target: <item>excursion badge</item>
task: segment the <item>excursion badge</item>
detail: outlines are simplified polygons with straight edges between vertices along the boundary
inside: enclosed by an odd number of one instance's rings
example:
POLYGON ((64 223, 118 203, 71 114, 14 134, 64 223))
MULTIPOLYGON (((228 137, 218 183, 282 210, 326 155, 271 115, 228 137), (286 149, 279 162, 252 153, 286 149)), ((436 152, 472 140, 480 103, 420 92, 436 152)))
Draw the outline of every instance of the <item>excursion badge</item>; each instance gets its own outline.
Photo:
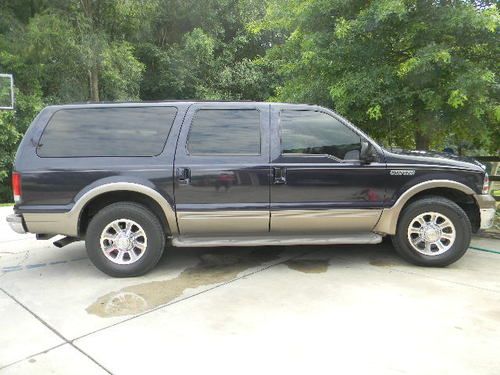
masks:
POLYGON ((390 170, 390 175, 395 176, 411 176, 415 175, 415 170, 405 169, 400 169, 396 170, 390 170))

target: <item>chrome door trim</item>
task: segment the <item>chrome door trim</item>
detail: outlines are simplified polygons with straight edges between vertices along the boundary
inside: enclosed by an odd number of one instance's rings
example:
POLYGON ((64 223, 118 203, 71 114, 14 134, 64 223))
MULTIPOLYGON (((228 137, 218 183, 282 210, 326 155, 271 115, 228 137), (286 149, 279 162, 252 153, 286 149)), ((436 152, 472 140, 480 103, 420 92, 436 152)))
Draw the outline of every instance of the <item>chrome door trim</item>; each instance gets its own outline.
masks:
POLYGON ((196 236, 174 236, 172 239, 172 245, 176 247, 208 247, 231 246, 282 246, 305 245, 320 245, 343 244, 379 244, 382 240, 382 236, 378 234, 368 232, 366 233, 342 233, 331 235, 312 235, 300 233, 291 235, 271 235, 249 236, 233 236, 229 237, 225 236, 202 237, 196 236))

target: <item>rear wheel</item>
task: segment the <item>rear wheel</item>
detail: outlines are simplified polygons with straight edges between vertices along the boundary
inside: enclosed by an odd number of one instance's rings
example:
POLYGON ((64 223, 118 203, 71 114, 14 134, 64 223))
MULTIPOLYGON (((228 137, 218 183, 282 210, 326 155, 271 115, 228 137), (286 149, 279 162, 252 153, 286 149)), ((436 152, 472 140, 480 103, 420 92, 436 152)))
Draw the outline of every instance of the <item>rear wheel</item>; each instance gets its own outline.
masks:
POLYGON ((128 277, 141 275, 152 269, 158 262, 162 255, 165 245, 165 235, 161 224, 158 218, 144 206, 131 202, 121 202, 112 204, 102 209, 92 218, 87 229, 86 238, 86 245, 88 256, 96 267, 108 275, 116 277, 128 277))
POLYGON ((404 209, 398 223, 396 235, 391 237, 395 248, 402 257, 411 263, 423 266, 446 266, 460 259, 465 253, 470 244, 471 236, 471 224, 467 215, 457 204, 445 198, 430 196, 414 202, 404 209))

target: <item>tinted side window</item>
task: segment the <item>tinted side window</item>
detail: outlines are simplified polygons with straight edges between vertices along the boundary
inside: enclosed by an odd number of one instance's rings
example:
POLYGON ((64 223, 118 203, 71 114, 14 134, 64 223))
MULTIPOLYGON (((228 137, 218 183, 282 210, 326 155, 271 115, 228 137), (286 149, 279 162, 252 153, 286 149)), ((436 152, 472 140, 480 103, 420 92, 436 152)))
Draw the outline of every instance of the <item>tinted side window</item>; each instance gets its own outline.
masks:
POLYGON ((322 112, 312 111, 285 110, 281 112, 280 120, 281 126, 281 150, 283 154, 317 154, 330 155, 342 160, 359 160, 359 155, 361 147, 361 137, 333 117, 322 112))
POLYGON ((176 107, 145 107, 125 108, 113 107, 111 108, 65 109, 56 112, 43 132, 37 152, 40 157, 82 157, 119 156, 153 156, 161 153, 176 115, 176 107))
POLYGON ((187 147, 190 154, 197 155, 221 154, 242 155, 259 155, 261 150, 260 145, 261 138, 260 133, 260 112, 255 110, 207 109, 197 111, 194 116, 189 134, 187 147))

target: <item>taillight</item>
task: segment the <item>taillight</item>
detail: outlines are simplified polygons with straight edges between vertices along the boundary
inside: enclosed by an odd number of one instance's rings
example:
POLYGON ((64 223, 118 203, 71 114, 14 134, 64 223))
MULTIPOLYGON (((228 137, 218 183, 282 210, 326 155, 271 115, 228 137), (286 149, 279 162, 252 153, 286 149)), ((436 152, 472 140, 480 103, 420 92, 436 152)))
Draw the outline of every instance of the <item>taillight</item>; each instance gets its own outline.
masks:
POLYGON ((482 194, 488 194, 489 192, 489 177, 487 173, 485 173, 485 176, 483 182, 482 194))
POLYGON ((13 172, 12 175, 12 186, 14 201, 16 203, 20 202, 21 198, 22 191, 21 188, 21 175, 17 172, 13 172))

